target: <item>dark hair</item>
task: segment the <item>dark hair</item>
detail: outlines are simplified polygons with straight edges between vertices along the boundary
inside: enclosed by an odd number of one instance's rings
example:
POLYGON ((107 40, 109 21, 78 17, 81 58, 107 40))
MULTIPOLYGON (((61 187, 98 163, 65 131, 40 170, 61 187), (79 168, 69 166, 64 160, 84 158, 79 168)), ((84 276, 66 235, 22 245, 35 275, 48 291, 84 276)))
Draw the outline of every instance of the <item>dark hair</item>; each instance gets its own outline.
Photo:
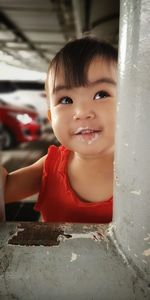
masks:
POLYGON ((50 64, 49 70, 54 69, 54 87, 55 85, 55 79, 57 75, 57 71, 59 71, 59 68, 63 69, 64 75, 65 85, 69 88, 73 86, 84 86, 87 82, 86 73, 88 67, 93 59, 98 56, 104 59, 109 62, 117 63, 118 56, 117 51, 114 47, 105 41, 101 41, 95 38, 89 37, 85 37, 83 38, 74 40, 67 43, 56 55, 53 59, 50 64))

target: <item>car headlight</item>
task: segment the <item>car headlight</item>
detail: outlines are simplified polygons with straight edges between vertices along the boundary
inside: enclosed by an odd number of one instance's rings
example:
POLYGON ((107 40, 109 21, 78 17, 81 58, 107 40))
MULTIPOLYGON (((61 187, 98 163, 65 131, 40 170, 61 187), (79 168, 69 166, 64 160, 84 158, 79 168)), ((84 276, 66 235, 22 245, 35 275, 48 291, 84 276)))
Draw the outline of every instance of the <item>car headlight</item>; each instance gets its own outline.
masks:
POLYGON ((31 123, 32 121, 32 117, 28 114, 27 113, 21 114, 12 113, 10 114, 14 117, 20 122, 25 125, 31 123))
POLYGON ((31 122, 32 120, 32 119, 29 115, 25 113, 26 114, 18 114, 16 115, 16 119, 25 125, 31 122))

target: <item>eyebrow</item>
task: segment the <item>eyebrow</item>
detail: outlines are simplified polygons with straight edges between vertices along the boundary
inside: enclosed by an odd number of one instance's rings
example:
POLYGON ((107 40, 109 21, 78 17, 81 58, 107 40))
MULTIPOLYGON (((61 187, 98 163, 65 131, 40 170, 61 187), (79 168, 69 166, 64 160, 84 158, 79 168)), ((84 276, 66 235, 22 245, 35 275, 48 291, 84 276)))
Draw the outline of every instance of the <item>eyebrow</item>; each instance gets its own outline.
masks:
MULTIPOLYGON (((87 82, 89 83, 85 84, 86 85, 84 86, 89 85, 87 86, 94 85, 102 83, 106 83, 116 86, 116 84, 115 80, 112 79, 107 77, 103 77, 103 78, 98 79, 92 82, 87 82)), ((69 90, 73 88, 74 87, 69 87, 66 85, 57 85, 57 86, 53 88, 53 94, 54 94, 60 91, 65 90, 69 90)))
POLYGON ((116 81, 111 78, 107 77, 103 77, 103 78, 98 79, 92 82, 88 82, 88 85, 93 85, 102 83, 106 83, 116 86, 116 81))

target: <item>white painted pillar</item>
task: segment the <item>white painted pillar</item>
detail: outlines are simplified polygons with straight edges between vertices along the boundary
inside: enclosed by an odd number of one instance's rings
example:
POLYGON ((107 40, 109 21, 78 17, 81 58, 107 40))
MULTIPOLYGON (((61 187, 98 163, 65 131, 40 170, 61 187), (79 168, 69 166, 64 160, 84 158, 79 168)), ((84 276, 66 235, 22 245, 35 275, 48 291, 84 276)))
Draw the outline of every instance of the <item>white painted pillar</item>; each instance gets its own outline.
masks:
POLYGON ((120 19, 119 64, 119 71, 117 117, 116 147, 115 180, 114 221, 114 230, 117 241, 126 257, 148 278, 150 270, 150 4, 149 0, 121 0, 120 19))

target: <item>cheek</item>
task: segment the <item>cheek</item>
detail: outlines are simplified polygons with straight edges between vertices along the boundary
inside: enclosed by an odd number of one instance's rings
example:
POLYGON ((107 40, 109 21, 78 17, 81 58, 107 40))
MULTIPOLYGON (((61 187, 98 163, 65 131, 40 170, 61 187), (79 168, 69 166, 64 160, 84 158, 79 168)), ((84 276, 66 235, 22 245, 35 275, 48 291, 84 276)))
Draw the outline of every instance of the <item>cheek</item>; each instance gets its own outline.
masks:
POLYGON ((116 107, 114 102, 112 101, 111 103, 107 103, 107 104, 104 108, 103 113, 102 111, 102 116, 104 116, 106 122, 111 123, 115 121, 116 115, 116 107))
POLYGON ((71 116, 69 109, 57 108, 52 108, 51 111, 51 116, 52 124, 56 125, 60 125, 70 122, 70 114, 71 116))
POLYGON ((52 109, 51 124, 51 125, 55 134, 57 135, 58 133, 58 136, 60 132, 61 133, 64 128, 64 118, 62 112, 54 109, 53 111, 52 109))
POLYGON ((51 107, 51 118, 52 124, 57 124, 57 123, 60 118, 60 113, 58 109, 54 107, 51 107))
POLYGON ((57 114, 56 115, 53 111, 51 115, 51 122, 53 127, 55 124, 57 124, 58 117, 57 114))
POLYGON ((105 123, 107 131, 108 133, 108 130, 110 135, 114 135, 115 133, 116 116, 116 110, 115 105, 112 104, 111 106, 107 107, 106 111, 105 112, 105 123))
POLYGON ((110 124, 111 129, 112 127, 112 131, 113 135, 115 131, 116 119, 116 114, 115 109, 114 109, 111 114, 111 117, 109 122, 110 124))

